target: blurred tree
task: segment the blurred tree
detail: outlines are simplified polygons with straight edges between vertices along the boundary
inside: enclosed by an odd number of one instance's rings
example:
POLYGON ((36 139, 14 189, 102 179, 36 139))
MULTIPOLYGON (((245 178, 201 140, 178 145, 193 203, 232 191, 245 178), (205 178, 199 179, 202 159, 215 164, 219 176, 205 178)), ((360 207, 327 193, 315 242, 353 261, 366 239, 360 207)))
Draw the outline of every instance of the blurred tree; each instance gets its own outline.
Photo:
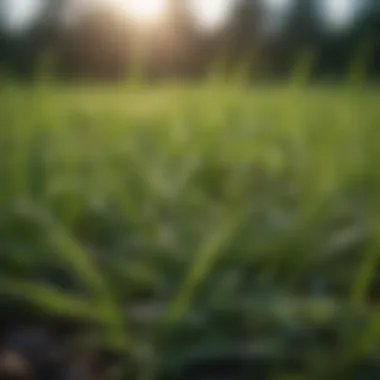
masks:
POLYGON ((39 60, 47 48, 54 46, 59 28, 59 18, 66 0, 50 0, 46 2, 40 15, 34 24, 19 33, 15 34, 5 28, 1 28, 5 23, 0 23, 0 66, 12 75, 22 79, 31 79, 37 70, 39 60))
POLYGON ((295 0, 292 8, 288 22, 288 26, 284 32, 284 37, 282 41, 283 45, 283 53, 284 55, 280 61, 280 64, 284 66, 286 72, 291 71, 295 64, 303 53, 318 54, 322 36, 322 29, 317 6, 317 2, 314 0, 295 0))
POLYGON ((307 48, 313 45, 318 38, 321 29, 319 20, 318 19, 318 13, 315 0, 295 0, 292 11, 287 32, 293 44, 298 48, 307 48))
POLYGON ((359 13, 352 27, 347 29, 337 31, 330 33, 324 33, 322 47, 319 61, 318 70, 319 76, 326 76, 330 79, 345 79, 348 74, 358 76, 364 74, 359 72, 364 70, 368 79, 372 79, 379 76, 380 72, 380 8, 377 0, 374 1, 370 0, 363 12, 359 13))
POLYGON ((370 0, 368 9, 358 20, 350 34, 350 43, 354 48, 354 54, 363 54, 363 60, 367 60, 367 62, 362 62, 367 66, 368 74, 372 77, 380 77, 380 4, 378 0, 370 0))
POLYGON ((239 56, 254 48, 262 36, 263 10, 261 0, 239 0, 234 7, 230 24, 227 29, 227 37, 230 44, 233 54, 239 56))
POLYGON ((263 32, 264 12, 263 4, 262 0, 238 0, 233 8, 230 20, 221 32, 221 37, 219 41, 221 48, 219 51, 226 52, 221 54, 225 56, 230 64, 234 65, 248 62, 252 63, 253 58, 256 63, 264 58, 261 56, 263 52, 262 48, 264 45, 264 36, 263 32))
POLYGON ((114 9, 103 9, 86 12, 76 24, 67 30, 63 31, 61 35, 59 49, 59 72, 66 77, 83 78, 102 78, 106 79, 119 78, 124 74, 127 67, 127 61, 129 49, 129 26, 127 20, 114 9))
POLYGON ((168 0, 168 9, 166 22, 159 35, 160 43, 157 44, 158 49, 155 56, 155 64, 157 64, 162 74, 173 76, 188 75, 198 70, 196 68, 200 62, 199 48, 201 43, 201 35, 196 26, 193 14, 191 12, 186 1, 182 0, 168 0))

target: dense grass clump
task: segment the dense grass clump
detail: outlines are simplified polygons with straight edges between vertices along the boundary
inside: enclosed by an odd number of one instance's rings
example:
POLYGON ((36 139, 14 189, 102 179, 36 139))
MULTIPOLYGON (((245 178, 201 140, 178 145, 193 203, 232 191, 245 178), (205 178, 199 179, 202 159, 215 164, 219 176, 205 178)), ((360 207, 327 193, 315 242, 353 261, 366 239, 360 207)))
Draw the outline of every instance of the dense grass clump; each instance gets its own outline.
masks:
MULTIPOLYGON (((140 365, 140 378, 152 376, 162 365, 174 368, 191 355, 218 355, 266 351, 273 358, 292 355, 303 364, 301 378, 325 378, 339 374, 363 359, 375 357, 380 333, 380 316, 377 303, 380 293, 378 266, 380 250, 380 148, 380 95, 369 90, 281 87, 257 89, 211 83, 195 87, 187 86, 96 88, 74 88, 48 85, 29 88, 6 86, 0 91, 0 245, 0 279, 2 296, 26 300, 55 316, 83 317, 102 324, 107 341, 129 352, 140 365)), ((280 374, 284 363, 278 360, 280 374)))

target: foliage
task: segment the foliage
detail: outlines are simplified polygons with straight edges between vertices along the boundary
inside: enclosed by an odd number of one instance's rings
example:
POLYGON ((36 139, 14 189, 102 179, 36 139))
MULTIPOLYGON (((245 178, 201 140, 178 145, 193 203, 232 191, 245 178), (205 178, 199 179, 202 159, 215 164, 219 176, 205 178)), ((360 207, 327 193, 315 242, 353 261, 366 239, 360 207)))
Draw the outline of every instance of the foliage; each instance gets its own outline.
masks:
POLYGON ((269 349, 270 355, 293 354, 306 365, 305 378, 322 378, 353 367, 362 357, 371 358, 376 354, 379 335, 378 295, 379 231, 379 174, 377 169, 379 132, 378 94, 358 87, 304 89, 302 80, 291 86, 247 90, 241 85, 218 82, 213 79, 197 87, 167 85, 155 88, 124 84, 117 87, 75 87, 46 84, 30 88, 7 84, 1 89, 0 116, 0 199, 0 285, 2 297, 20 298, 56 316, 76 316, 100 323, 106 333, 106 339, 128 351, 141 364, 140 375, 145 378, 162 366, 176 367, 190 353, 199 355, 269 349), (320 331, 332 331, 332 342, 320 331))

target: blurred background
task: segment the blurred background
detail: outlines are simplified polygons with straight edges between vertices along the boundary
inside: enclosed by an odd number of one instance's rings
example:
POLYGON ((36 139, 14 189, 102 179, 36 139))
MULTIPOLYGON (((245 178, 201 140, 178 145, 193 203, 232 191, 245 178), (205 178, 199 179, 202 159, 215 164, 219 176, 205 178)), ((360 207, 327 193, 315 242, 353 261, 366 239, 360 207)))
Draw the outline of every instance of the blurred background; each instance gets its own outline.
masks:
POLYGON ((0 380, 164 380, 329 379, 372 380, 380 378, 380 173, 377 166, 380 161, 380 0, 0 0, 0 380))
POLYGON ((259 80, 282 79, 288 76, 300 54, 306 52, 315 56, 312 78, 328 81, 342 80, 349 67, 349 63, 364 49, 368 50, 368 76, 372 79, 379 76, 379 5, 377 0, 207 0, 143 0, 1 0, 1 67, 19 77, 32 78, 37 69, 37 63, 44 54, 55 55, 55 71, 62 78, 78 78, 117 79, 129 74, 136 65, 151 79, 159 79, 171 77, 202 78, 216 61, 223 59, 227 70, 242 63, 249 67, 252 78, 259 80))

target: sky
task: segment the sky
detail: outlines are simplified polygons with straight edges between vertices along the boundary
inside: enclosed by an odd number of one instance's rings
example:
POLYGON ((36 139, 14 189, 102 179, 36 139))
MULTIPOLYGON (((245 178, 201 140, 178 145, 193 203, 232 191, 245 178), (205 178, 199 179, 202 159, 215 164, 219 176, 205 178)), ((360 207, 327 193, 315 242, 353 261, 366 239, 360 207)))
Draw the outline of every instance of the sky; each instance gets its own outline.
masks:
POLYGON ((326 19, 327 23, 333 26, 338 27, 343 27, 349 23, 354 19, 355 15, 359 9, 359 0, 324 0, 325 11, 326 19))
POLYGON ((7 26, 13 29, 23 28, 26 25, 33 21, 37 15, 38 15, 42 5, 42 0, 3 0, 4 3, 2 11, 5 13, 6 25, 7 26))
MULTIPOLYGON (((8 24, 7 26, 15 30, 27 27, 38 15, 44 0, 0 0, 4 2, 7 16, 8 24)), ((228 11, 235 0, 191 0, 194 9, 198 15, 199 22, 207 27, 213 27, 228 17, 228 11)), ((325 21, 331 26, 336 27, 342 27, 351 21, 357 10, 358 5, 358 0, 320 0, 321 2, 325 21)), ((269 8, 274 14, 281 15, 292 4, 293 0, 265 0, 269 8)), ((148 1, 155 3, 151 0, 137 0, 140 5, 148 1)), ((85 2, 98 1, 108 1, 106 0, 80 0, 85 2)), ((123 1, 127 2, 136 0, 107 0, 110 1, 123 1)))

